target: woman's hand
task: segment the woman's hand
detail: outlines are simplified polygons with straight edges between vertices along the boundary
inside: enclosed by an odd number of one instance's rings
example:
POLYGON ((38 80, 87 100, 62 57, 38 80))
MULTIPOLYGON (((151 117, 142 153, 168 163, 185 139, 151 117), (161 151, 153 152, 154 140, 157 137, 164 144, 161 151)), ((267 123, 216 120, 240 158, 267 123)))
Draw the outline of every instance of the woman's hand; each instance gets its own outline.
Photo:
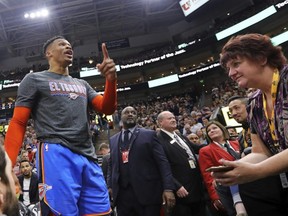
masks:
POLYGON ((261 169, 259 168, 257 164, 255 164, 239 161, 229 161, 222 159, 219 161, 222 165, 226 166, 233 167, 233 169, 229 171, 224 172, 222 171, 219 172, 215 171, 211 173, 216 182, 222 185, 227 186, 235 185, 237 184, 241 184, 254 181, 263 177, 261 174, 261 169))

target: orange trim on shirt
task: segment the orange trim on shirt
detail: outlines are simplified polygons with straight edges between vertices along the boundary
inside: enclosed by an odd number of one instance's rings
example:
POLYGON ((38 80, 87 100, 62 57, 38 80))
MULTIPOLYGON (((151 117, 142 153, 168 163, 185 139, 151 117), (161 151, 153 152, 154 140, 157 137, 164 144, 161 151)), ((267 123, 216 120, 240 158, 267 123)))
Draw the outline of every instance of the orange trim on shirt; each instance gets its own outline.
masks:
POLYGON ((113 114, 117 107, 117 99, 116 84, 116 80, 114 81, 110 81, 106 80, 104 95, 97 95, 97 96, 93 98, 92 103, 93 108, 97 111, 98 111, 107 115, 109 115, 113 114))
POLYGON ((5 139, 4 146, 5 144, 5 149, 10 158, 12 162, 13 167, 16 163, 17 157, 20 149, 22 145, 27 123, 29 119, 31 112, 31 108, 25 107, 15 107, 13 116, 9 124, 8 130, 5 139))

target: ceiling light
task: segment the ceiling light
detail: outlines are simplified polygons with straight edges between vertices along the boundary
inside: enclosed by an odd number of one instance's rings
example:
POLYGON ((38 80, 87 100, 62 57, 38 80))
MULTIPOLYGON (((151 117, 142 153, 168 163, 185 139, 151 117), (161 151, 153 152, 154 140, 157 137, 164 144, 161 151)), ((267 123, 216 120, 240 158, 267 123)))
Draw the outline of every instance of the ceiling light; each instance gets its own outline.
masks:
POLYGON ((46 9, 42 9, 41 12, 42 16, 45 17, 49 15, 49 11, 46 9))
POLYGON ((35 14, 33 11, 32 14, 31 12, 29 17, 32 19, 34 19, 36 15, 35 14))
POLYGON ((39 9, 41 10, 33 11, 28 13, 28 12, 24 14, 24 18, 29 19, 27 18, 33 19, 43 17, 47 17, 49 15, 49 11, 46 9, 39 9))

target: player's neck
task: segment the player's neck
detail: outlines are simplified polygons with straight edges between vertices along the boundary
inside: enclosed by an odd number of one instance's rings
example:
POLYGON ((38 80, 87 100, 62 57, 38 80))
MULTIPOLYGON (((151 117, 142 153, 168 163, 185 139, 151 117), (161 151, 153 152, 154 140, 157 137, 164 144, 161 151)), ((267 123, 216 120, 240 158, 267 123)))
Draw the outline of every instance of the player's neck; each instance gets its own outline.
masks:
POLYGON ((48 70, 48 71, 59 74, 67 76, 69 75, 69 71, 68 67, 63 67, 59 65, 50 65, 49 69, 48 70))

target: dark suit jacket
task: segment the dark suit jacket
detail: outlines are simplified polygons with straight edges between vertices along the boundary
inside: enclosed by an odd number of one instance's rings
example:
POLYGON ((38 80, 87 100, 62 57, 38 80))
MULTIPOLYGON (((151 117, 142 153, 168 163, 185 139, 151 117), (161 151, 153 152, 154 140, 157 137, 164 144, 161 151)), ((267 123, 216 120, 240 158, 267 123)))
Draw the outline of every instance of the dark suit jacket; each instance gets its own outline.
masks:
MULTIPOLYGON (((224 159, 232 161, 235 160, 230 154, 218 145, 213 142, 208 145, 207 146, 202 148, 199 153, 199 162, 201 171, 211 200, 215 200, 219 199, 219 197, 213 184, 214 179, 213 178, 209 172, 206 172, 206 169, 213 166, 217 166, 221 165, 218 161, 223 158, 224 159)), ((239 145, 238 141, 233 141, 229 140, 230 144, 233 148, 235 150, 239 152, 239 145)))
MULTIPOLYGON (((128 166, 129 164, 130 183, 140 204, 144 205, 161 204, 163 189, 174 190, 174 185, 171 170, 163 149, 158 140, 155 131, 145 129, 136 127, 130 139, 130 149, 128 166)), ((121 137, 121 131, 110 138, 110 156, 107 179, 108 177, 108 187, 113 189, 113 199, 117 206, 117 197, 119 190, 119 179, 120 175, 119 164, 120 160, 119 155, 119 144, 121 137)))
MULTIPOLYGON (((176 196, 177 202, 190 203, 194 202, 198 202, 204 199, 203 183, 198 163, 196 164, 196 168, 192 169, 189 164, 188 156, 185 150, 181 147, 167 134, 162 130, 157 133, 159 140, 163 147, 166 154, 171 167, 172 173, 176 187, 176 191, 183 186, 188 191, 189 195, 184 198, 180 198, 176 196)), ((197 158, 195 154, 194 147, 196 151, 199 151, 199 146, 193 144, 187 139, 180 135, 183 141, 188 145, 197 160, 197 158)))
MULTIPOLYGON (((38 175, 33 172, 32 171, 31 182, 30 180, 29 195, 31 205, 32 203, 34 204, 39 201, 39 197, 38 184, 38 175)), ((23 185, 24 177, 23 175, 20 175, 18 178, 20 184, 22 189, 23 189, 23 185)), ((23 196, 22 193, 19 197, 19 200, 23 202, 23 196)))

